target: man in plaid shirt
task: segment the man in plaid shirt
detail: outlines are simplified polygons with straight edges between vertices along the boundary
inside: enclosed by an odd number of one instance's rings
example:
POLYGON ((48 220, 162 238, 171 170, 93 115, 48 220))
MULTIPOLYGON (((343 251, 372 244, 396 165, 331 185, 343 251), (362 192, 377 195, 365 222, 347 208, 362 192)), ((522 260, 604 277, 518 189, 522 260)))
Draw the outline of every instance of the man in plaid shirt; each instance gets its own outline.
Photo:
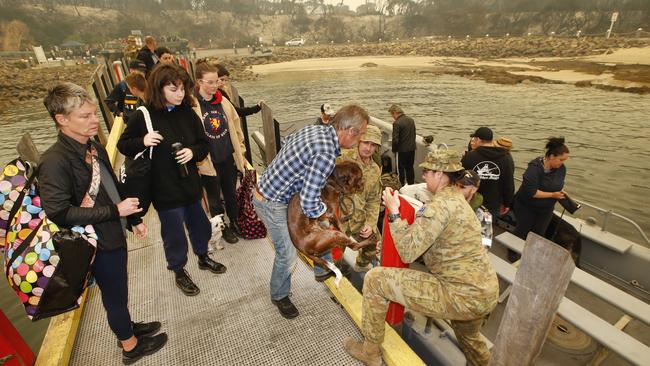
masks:
MULTIPOLYGON (((322 227, 331 227, 325 215, 326 206, 321 200, 321 191, 334 168, 336 159, 341 154, 341 148, 350 148, 356 145, 366 129, 369 118, 368 113, 362 107, 355 105, 348 105, 341 108, 334 117, 330 125, 314 126, 307 126, 286 138, 280 151, 260 178, 258 190, 253 199, 253 204, 258 215, 264 222, 272 238, 276 250, 270 284, 272 302, 277 306, 282 316, 288 319, 295 318, 300 314, 289 298, 291 283, 291 275, 298 255, 289 235, 287 221, 287 208, 290 198, 296 193, 300 193, 300 203, 304 213, 308 218, 319 219, 322 227)), ((314 273, 317 281, 323 281, 331 276, 333 272, 314 266, 314 273)), ((331 262, 331 254, 327 253, 323 258, 331 262)))

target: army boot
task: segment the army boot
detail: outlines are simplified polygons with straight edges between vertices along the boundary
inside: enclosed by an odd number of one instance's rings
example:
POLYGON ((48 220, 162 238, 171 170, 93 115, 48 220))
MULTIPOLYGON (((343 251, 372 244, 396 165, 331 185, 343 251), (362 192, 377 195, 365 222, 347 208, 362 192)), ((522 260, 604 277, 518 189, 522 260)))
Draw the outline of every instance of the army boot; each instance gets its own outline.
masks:
POLYGON ((360 342, 350 337, 346 337, 344 340, 344 349, 353 357, 368 366, 382 366, 382 353, 379 344, 374 343, 367 341, 360 342))

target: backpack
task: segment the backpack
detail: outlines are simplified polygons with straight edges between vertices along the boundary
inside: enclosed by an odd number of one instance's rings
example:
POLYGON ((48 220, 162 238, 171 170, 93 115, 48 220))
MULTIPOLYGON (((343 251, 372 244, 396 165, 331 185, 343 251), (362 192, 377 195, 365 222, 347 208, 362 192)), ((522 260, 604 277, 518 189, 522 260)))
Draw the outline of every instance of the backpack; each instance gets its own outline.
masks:
POLYGON ((253 194, 256 184, 256 171, 251 169, 252 170, 246 170, 241 179, 241 183, 236 192, 236 196, 239 207, 239 212, 237 220, 241 231, 245 239, 257 239, 266 237, 267 231, 265 225, 257 215, 252 203, 253 194))
POLYGON ((24 306, 28 317, 34 321, 66 312, 79 307, 81 297, 90 277, 90 268, 94 260, 98 238, 92 225, 74 227, 69 230, 60 228, 48 219, 42 207, 38 186, 37 169, 30 163, 19 158, 12 161, 5 167, 0 176, 0 237, 5 237, 3 248, 4 270, 6 278, 24 306))

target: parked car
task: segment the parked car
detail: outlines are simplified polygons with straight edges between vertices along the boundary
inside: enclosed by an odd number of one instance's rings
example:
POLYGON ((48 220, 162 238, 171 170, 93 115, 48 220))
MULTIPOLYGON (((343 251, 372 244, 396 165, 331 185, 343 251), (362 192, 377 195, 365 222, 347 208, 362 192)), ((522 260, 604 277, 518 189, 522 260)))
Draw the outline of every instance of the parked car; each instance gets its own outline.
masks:
POLYGON ((295 38, 285 42, 285 45, 288 46, 302 46, 305 44, 305 40, 302 38, 295 38))

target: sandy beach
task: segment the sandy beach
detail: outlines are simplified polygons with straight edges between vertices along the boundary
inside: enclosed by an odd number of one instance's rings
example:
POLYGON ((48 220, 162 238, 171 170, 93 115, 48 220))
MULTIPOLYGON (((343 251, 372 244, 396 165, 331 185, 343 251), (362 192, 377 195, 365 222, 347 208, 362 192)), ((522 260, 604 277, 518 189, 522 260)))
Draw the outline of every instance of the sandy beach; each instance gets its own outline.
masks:
MULTIPOLYGON (((396 56, 361 56, 306 59, 252 66, 252 72, 264 76, 273 73, 308 71, 351 71, 366 68, 400 68, 442 73, 461 74, 465 77, 469 69, 473 75, 488 70, 492 73, 504 73, 503 83, 513 83, 511 76, 519 76, 515 81, 531 77, 538 82, 555 82, 588 86, 602 86, 622 91, 639 92, 650 92, 650 47, 621 49, 603 55, 574 57, 511 58, 489 60, 465 57, 396 56)), ((499 78, 486 78, 487 81, 499 83, 499 78)))

